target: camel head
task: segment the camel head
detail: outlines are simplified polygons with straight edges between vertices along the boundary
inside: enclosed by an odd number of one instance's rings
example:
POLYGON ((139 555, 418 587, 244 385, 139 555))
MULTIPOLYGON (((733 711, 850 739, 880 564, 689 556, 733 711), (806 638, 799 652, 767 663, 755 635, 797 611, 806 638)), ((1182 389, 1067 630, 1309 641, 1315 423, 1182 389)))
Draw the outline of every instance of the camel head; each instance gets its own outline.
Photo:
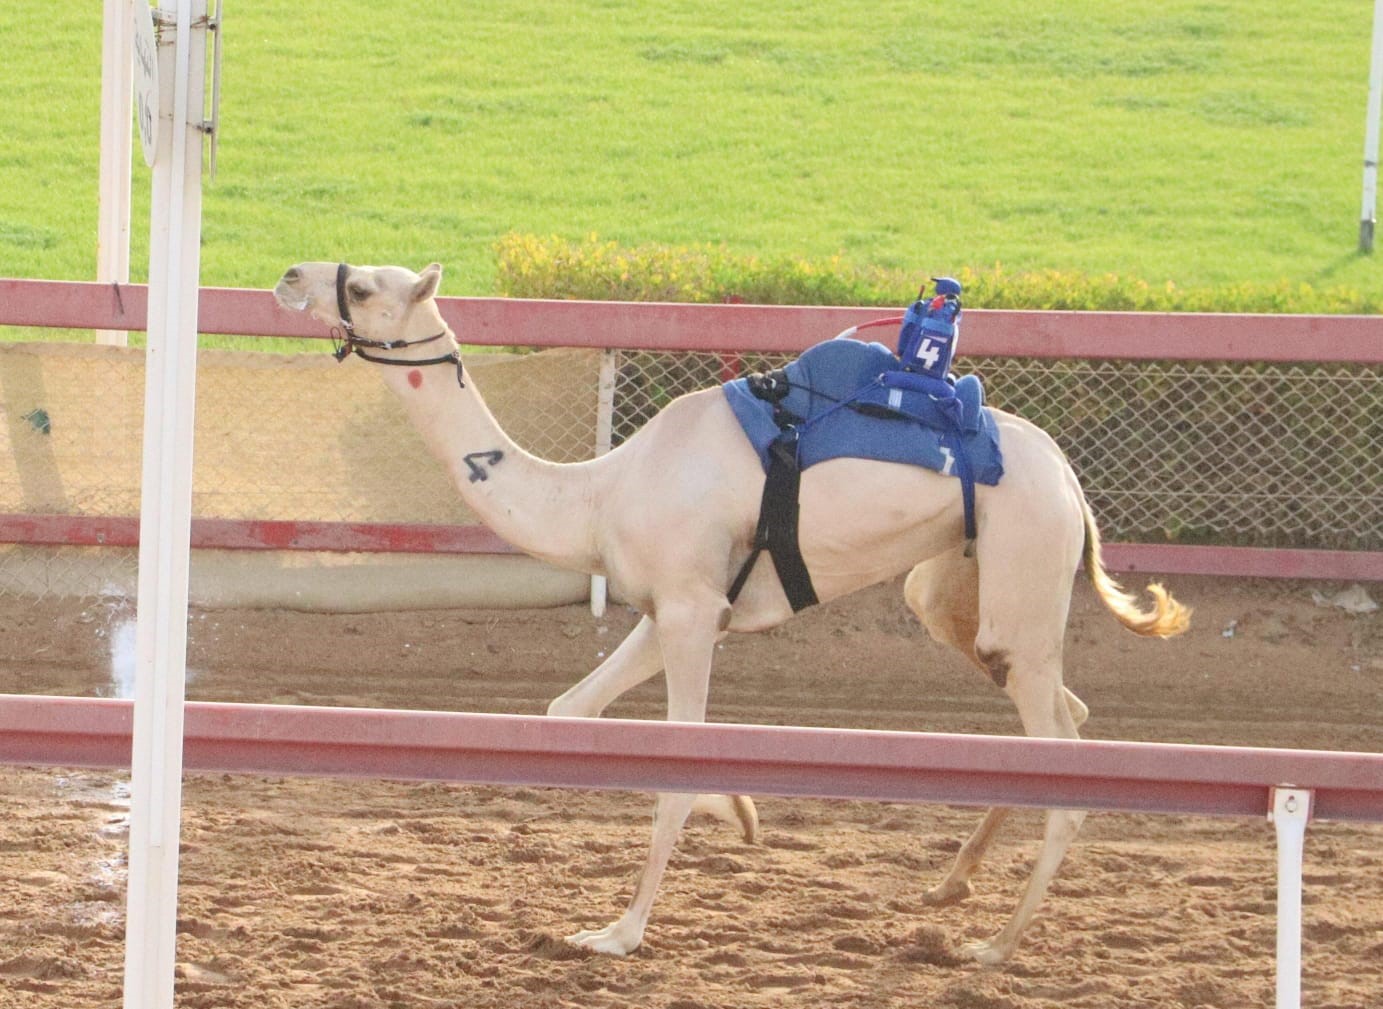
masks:
MULTIPOLYGON (((435 262, 418 274, 401 267, 351 266, 345 263, 305 262, 289 268, 278 281, 273 293, 280 306, 293 311, 305 311, 337 332, 343 342, 342 356, 363 347, 396 352, 390 356, 405 360, 418 355, 406 349, 415 344, 428 343, 445 334, 448 350, 454 349, 448 329, 434 301, 443 269, 435 262)), ((421 351, 423 355, 437 353, 435 344, 421 351)))

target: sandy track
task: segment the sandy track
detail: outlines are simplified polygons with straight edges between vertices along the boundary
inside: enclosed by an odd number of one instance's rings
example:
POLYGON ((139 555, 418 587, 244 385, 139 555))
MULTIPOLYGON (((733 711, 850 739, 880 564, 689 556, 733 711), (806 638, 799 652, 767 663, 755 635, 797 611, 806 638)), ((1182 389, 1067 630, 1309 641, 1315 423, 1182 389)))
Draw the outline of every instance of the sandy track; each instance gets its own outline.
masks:
MULTIPOLYGON (((180 914, 178 1005, 203 1009, 306 1007, 588 1007, 933 1006, 990 1009, 1130 1006, 1225 1009, 1272 1004, 1274 900, 1272 833, 1265 823, 1213 818, 1092 815, 1017 957, 1001 970, 979 969, 954 956, 959 942, 994 932, 1010 913, 1038 843, 1039 813, 1021 813, 1005 832, 967 904, 933 911, 920 901, 979 814, 964 808, 763 799, 764 840, 752 847, 714 821, 694 821, 675 856, 642 949, 621 961, 568 948, 559 936, 610 921, 626 901, 646 843, 648 798, 614 793, 197 775, 186 783, 180 914)), ((1313 604, 1308 585, 1176 578, 1173 588, 1197 609, 1194 631, 1173 643, 1143 642, 1121 632, 1079 585, 1067 645, 1067 681, 1093 708, 1087 736, 1383 751, 1383 650, 1378 619, 1313 604)), ((617 642, 634 618, 621 610, 598 622, 575 607, 549 611, 334 615, 247 611, 194 613, 190 633, 194 699, 337 704, 535 713, 617 642)), ((71 1009, 120 1005, 123 936, 124 776, 102 772, 0 768, 0 941, 0 1006, 71 1009)), ((929 642, 887 586, 810 614, 772 634, 727 641, 718 659, 711 710, 717 720, 985 732, 1017 731, 1010 703, 984 679, 929 642)), ((1305 909, 1305 1002, 1315 1009, 1358 1009, 1383 1003, 1383 828, 1320 823, 1308 832, 1305 909)), ((111 635, 128 614, 113 606, 7 603, 0 610, 0 691, 89 695, 109 690, 111 635)), ((618 705, 612 715, 658 717, 662 685, 652 683, 618 705)))

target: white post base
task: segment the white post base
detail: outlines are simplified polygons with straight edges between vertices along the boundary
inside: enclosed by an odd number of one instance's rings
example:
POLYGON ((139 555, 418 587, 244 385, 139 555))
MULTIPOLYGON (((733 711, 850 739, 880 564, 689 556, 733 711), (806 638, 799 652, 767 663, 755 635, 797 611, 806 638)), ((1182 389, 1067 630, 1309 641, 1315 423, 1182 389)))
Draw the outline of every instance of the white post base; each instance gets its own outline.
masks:
MULTIPOLYGON (((614 399, 616 379, 616 351, 605 349, 602 353, 599 372, 595 454, 599 456, 609 452, 612 448, 614 399)), ((607 579, 600 575, 591 575, 590 606, 593 617, 598 619, 604 616, 607 604, 607 579)))
POLYGON ((1277 940, 1276 1009, 1301 1009, 1302 877, 1305 828, 1310 818, 1313 794, 1311 790, 1280 786, 1272 789, 1269 819, 1274 825, 1277 843, 1277 940))

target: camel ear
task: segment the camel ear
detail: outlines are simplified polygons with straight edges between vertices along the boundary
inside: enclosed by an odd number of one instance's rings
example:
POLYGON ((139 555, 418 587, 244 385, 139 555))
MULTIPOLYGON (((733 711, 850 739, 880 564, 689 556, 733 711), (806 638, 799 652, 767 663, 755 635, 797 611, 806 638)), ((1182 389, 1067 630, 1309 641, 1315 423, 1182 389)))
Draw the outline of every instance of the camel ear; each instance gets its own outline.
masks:
POLYGON ((420 277, 412 292, 412 299, 415 303, 431 299, 435 296, 440 284, 442 269, 441 264, 433 262, 421 272, 420 277))

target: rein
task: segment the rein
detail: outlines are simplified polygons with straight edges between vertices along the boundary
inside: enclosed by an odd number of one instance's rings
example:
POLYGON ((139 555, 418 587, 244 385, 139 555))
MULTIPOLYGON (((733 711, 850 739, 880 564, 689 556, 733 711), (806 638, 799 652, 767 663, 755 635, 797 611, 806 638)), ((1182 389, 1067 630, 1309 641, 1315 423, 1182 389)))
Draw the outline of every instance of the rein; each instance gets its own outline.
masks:
POLYGON ((354 354, 369 362, 383 365, 419 367, 445 363, 455 364, 458 386, 465 389, 462 362, 458 351, 453 350, 448 354, 420 360, 390 358, 368 353, 363 348, 378 350, 391 350, 423 345, 440 340, 449 334, 446 329, 433 336, 415 340, 400 340, 382 341, 370 339, 357 334, 350 313, 344 285, 349 272, 349 266, 343 262, 338 265, 336 280, 336 293, 340 330, 332 329, 336 344, 333 355, 339 363, 354 354))

